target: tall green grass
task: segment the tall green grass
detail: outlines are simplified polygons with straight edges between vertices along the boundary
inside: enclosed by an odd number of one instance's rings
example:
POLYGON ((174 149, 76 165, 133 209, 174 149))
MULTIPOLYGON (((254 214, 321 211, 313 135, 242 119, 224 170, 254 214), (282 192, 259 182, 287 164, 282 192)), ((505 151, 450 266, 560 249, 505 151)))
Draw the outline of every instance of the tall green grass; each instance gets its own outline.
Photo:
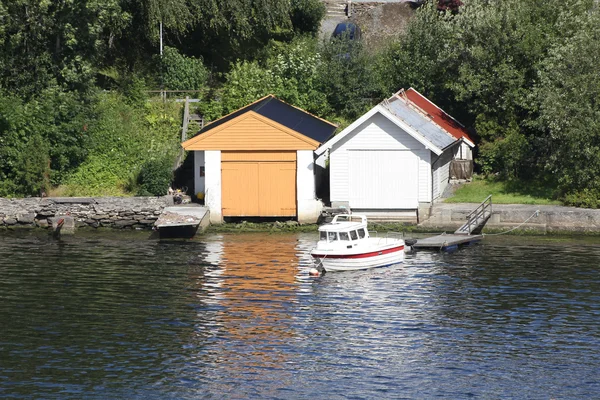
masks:
POLYGON ((497 204, 520 204, 543 205, 562 205, 561 201, 555 200, 555 189, 540 182, 534 181, 526 181, 514 180, 506 181, 491 177, 485 178, 475 177, 473 181, 465 184, 456 190, 453 196, 445 199, 445 203, 481 203, 490 193, 493 197, 493 202, 497 204))

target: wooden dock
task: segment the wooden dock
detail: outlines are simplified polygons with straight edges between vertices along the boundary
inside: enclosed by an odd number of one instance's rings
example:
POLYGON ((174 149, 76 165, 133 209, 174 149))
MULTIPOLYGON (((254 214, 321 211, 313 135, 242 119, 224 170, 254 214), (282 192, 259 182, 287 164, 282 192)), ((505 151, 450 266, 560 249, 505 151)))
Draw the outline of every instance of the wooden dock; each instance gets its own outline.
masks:
POLYGON ((448 234, 443 234, 435 236, 421 239, 417 239, 416 243, 412 247, 416 249, 426 249, 444 251, 454 250, 455 249, 462 245, 469 245, 478 242, 483 239, 483 235, 448 234))
POLYGON ((196 204, 185 204, 185 205, 166 207, 154 224, 154 229, 159 232, 160 237, 193 237, 199 228, 205 229, 209 224, 208 208, 196 204))

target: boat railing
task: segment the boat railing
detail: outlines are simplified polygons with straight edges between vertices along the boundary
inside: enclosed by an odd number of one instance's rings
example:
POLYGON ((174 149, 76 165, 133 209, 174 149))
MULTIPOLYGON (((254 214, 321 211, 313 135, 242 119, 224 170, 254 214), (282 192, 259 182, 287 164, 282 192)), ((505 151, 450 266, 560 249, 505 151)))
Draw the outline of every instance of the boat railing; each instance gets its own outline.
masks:
POLYGON ((386 237, 397 239, 404 239, 404 232, 395 232, 391 231, 386 233, 386 237))
POLYGON ((392 240, 404 239, 404 233, 402 232, 394 232, 390 231, 385 233, 385 236, 378 237, 377 232, 378 231, 370 231, 370 237, 378 239, 378 243, 383 244, 381 243, 385 244, 390 240, 394 239, 392 240))

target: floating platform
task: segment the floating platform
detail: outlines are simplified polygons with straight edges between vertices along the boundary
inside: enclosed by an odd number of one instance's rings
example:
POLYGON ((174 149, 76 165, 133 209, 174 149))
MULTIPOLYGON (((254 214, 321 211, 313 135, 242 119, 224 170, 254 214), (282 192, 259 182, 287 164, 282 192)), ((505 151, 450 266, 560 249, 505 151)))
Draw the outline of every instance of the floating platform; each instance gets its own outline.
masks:
POLYGON ((158 231, 160 237, 171 237, 190 238, 195 235, 199 228, 204 229, 209 225, 209 213, 207 208, 196 204, 186 204, 186 205, 166 207, 154 224, 154 229, 158 231))
POLYGON ((448 234, 442 234, 435 236, 421 239, 417 239, 416 243, 412 247, 415 249, 426 249, 444 251, 453 250, 463 245, 469 245, 480 241, 483 239, 483 235, 448 234))

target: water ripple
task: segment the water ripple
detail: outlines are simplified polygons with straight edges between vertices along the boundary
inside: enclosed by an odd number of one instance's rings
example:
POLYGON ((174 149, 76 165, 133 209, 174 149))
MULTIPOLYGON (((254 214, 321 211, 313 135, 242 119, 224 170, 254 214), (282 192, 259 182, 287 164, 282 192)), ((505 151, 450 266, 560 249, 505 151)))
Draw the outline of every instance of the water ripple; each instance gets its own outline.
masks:
POLYGON ((450 253, 409 253, 404 264, 381 269, 309 277, 310 251, 317 237, 313 234, 228 234, 203 236, 191 241, 157 241, 142 233, 87 233, 57 241, 47 236, 30 232, 0 235, 0 397, 21 398, 354 398, 573 398, 595 397, 600 391, 597 375, 600 365, 600 241, 587 238, 486 238, 482 244, 450 253))

